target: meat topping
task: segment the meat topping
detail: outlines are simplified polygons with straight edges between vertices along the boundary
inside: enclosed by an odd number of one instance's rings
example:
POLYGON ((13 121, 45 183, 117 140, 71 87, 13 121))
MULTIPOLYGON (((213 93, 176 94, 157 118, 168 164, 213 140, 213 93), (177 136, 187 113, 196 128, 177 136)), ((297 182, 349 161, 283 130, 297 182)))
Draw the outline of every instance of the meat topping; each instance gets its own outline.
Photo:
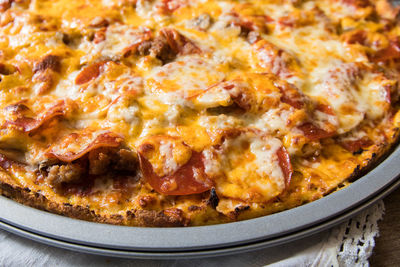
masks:
POLYGON ((59 56, 53 55, 47 55, 34 65, 33 72, 46 71, 44 70, 50 69, 56 72, 60 72, 61 70, 61 60, 59 56))

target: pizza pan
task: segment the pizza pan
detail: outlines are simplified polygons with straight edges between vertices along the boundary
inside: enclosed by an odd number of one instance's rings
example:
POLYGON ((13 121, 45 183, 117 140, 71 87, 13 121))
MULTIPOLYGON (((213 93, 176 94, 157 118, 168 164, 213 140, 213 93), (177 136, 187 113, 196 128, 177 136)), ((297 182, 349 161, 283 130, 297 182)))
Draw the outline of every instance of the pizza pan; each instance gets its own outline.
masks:
POLYGON ((372 203, 392 190, 399 182, 397 178, 400 173, 400 147, 398 147, 376 167, 368 173, 348 186, 323 198, 296 208, 263 217, 238 222, 208 226, 180 228, 145 228, 109 225, 83 221, 69 218, 34 209, 17 203, 4 197, 0 197, 0 220, 3 228, 40 241, 63 247, 95 253, 127 257, 158 258, 218 255, 251 249, 264 246, 271 246, 294 240, 327 228, 344 220, 372 203))

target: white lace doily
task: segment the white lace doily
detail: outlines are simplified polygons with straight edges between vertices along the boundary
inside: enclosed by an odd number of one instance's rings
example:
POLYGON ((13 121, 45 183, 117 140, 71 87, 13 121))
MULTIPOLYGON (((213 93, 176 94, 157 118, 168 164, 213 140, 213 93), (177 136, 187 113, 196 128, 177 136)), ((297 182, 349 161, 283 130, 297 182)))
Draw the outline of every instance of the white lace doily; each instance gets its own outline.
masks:
POLYGON ((381 200, 373 206, 357 215, 353 218, 332 229, 317 243, 303 250, 299 251, 297 258, 293 259, 294 257, 290 258, 274 263, 270 266, 278 267, 295 266, 318 266, 334 267, 338 266, 348 267, 369 266, 368 258, 371 256, 375 243, 375 237, 379 234, 378 221, 382 219, 384 212, 384 202, 381 200))
POLYGON ((330 238, 329 243, 336 244, 336 253, 338 256, 338 262, 340 266, 368 266, 368 259, 372 254, 375 243, 375 237, 379 234, 378 224, 377 222, 382 219, 384 212, 384 205, 382 200, 370 208, 354 218, 345 223, 333 229, 330 238))
POLYGON ((322 266, 368 266, 368 259, 371 254, 375 244, 374 239, 378 233, 378 227, 377 223, 382 217, 384 210, 384 203, 380 201, 372 207, 345 223, 328 231, 323 232, 307 238, 276 247, 264 249, 252 252, 212 258, 184 260, 165 260, 161 261, 151 260, 138 260, 118 259, 107 257, 84 254, 52 247, 22 238, 0 230, 0 266, 116 266, 152 266, 156 267, 171 266, 205 266, 209 267, 254 266, 263 266, 267 265, 275 267, 322 266))

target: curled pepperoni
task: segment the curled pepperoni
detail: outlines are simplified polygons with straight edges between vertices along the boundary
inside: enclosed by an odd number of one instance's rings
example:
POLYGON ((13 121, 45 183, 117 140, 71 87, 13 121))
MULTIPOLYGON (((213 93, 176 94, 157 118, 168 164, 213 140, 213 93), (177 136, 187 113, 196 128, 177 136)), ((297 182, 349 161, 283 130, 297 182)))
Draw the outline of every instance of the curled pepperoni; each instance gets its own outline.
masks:
POLYGON ((200 48, 189 39, 174 29, 168 28, 164 28, 160 31, 160 35, 162 35, 166 40, 171 50, 176 54, 185 55, 199 53, 201 52, 200 48))
POLYGON ((376 62, 385 61, 395 59, 399 59, 400 57, 400 41, 398 38, 394 40, 391 40, 389 46, 386 48, 379 51, 374 55, 373 55, 371 59, 376 62))
POLYGON ((157 192, 168 195, 186 195, 202 193, 212 188, 212 183, 205 173, 202 153, 193 151, 191 157, 187 163, 182 166, 172 174, 161 177, 155 173, 151 164, 143 155, 139 150, 139 161, 143 176, 146 180, 157 192))
POLYGON ((9 126, 13 126, 18 128, 25 132, 33 132, 33 131, 38 129, 39 128, 45 123, 58 116, 64 116, 69 106, 64 102, 66 101, 60 101, 55 105, 50 108, 41 114, 36 117, 38 118, 33 118, 22 116, 24 117, 19 117, 13 121, 7 121, 3 124, 2 128, 5 128, 9 126))
POLYGON ((324 104, 320 103, 316 106, 316 110, 320 111, 321 112, 325 113, 329 115, 335 115, 335 113, 332 108, 331 106, 324 104))
POLYGON ((368 137, 362 137, 362 138, 355 140, 349 140, 340 142, 341 146, 345 148, 347 150, 353 153, 356 153, 374 144, 373 143, 368 137))
POLYGON ((258 59, 258 64, 266 71, 274 74, 283 79, 289 78, 293 76, 299 66, 297 59, 286 51, 267 41, 262 39, 252 45, 253 51, 258 59))
POLYGON ((78 159, 82 157, 91 151, 101 147, 103 148, 106 147, 114 148, 120 146, 123 140, 120 136, 114 133, 110 132, 106 132, 98 135, 92 140, 89 143, 87 142, 88 136, 84 135, 80 135, 76 133, 73 133, 65 137, 61 142, 55 146, 51 147, 47 153, 47 155, 54 157, 61 161, 66 162, 71 162, 78 159), (85 146, 78 151, 72 151, 69 148, 70 145, 77 146, 85 146), (84 143, 82 145, 78 143, 84 143))
POLYGON ((303 131, 305 137, 312 141, 313 141, 325 138, 331 137, 336 134, 334 133, 336 132, 328 132, 320 128, 309 122, 307 122, 297 127, 302 131, 303 131))
POLYGON ((299 23, 298 19, 293 16, 291 16, 287 15, 289 16, 284 16, 279 18, 277 22, 280 25, 284 27, 288 27, 292 28, 297 26, 299 23))
POLYGON ((141 56, 150 54, 150 49, 152 45, 152 40, 151 42, 152 37, 152 33, 153 32, 145 30, 141 35, 138 41, 134 43, 123 49, 122 53, 124 57, 128 57, 132 55, 137 55, 141 56))
POLYGON ((231 98, 236 105, 240 108, 246 111, 247 111, 251 110, 252 106, 253 98, 251 93, 247 88, 243 86, 239 83, 231 83, 227 82, 226 85, 224 83, 220 84, 222 85, 221 87, 228 92, 231 98), (235 88, 238 88, 235 90, 231 90, 235 88))
POLYGON ((98 77, 101 73, 103 65, 108 61, 103 61, 101 62, 95 63, 86 67, 77 75, 75 80, 75 84, 80 85, 84 84, 98 77))
POLYGON ((297 109, 299 109, 303 108, 304 104, 304 97, 300 92, 294 85, 287 83, 283 84, 276 84, 282 95, 281 97, 281 101, 297 109))
POLYGON ((285 179, 285 183, 286 189, 289 185, 292 177, 293 172, 293 168, 291 164, 290 157, 288 153, 284 147, 280 147, 282 148, 278 149, 277 154, 279 162, 279 165, 284 175, 285 179))
POLYGON ((7 10, 11 7, 11 4, 16 0, 4 0, 0 2, 0 12, 3 12, 7 10))
POLYGON ((368 0, 342 0, 343 3, 354 7, 357 8, 364 8, 371 5, 371 2, 368 0))
POLYGON ((366 31, 362 30, 354 30, 354 31, 346 33, 342 35, 342 38, 346 43, 351 44, 355 44, 357 43, 362 45, 366 45, 368 36, 366 31))

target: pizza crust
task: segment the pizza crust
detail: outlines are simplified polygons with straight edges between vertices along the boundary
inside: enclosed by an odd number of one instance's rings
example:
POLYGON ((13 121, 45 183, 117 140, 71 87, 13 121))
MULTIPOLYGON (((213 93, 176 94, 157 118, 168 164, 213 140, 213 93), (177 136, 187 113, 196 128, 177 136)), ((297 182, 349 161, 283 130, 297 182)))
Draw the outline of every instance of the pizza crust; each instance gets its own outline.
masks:
POLYGON ((170 227, 187 226, 187 222, 179 213, 172 216, 162 211, 143 210, 137 211, 128 211, 123 215, 118 214, 104 215, 97 214, 96 211, 92 210, 89 208, 77 205, 72 205, 68 203, 61 203, 47 198, 39 192, 32 191, 28 188, 24 188, 11 184, 7 174, 2 173, 0 181, 0 194, 6 197, 14 200, 22 204, 38 209, 65 216, 81 220, 118 225, 140 226, 151 227, 170 227))

